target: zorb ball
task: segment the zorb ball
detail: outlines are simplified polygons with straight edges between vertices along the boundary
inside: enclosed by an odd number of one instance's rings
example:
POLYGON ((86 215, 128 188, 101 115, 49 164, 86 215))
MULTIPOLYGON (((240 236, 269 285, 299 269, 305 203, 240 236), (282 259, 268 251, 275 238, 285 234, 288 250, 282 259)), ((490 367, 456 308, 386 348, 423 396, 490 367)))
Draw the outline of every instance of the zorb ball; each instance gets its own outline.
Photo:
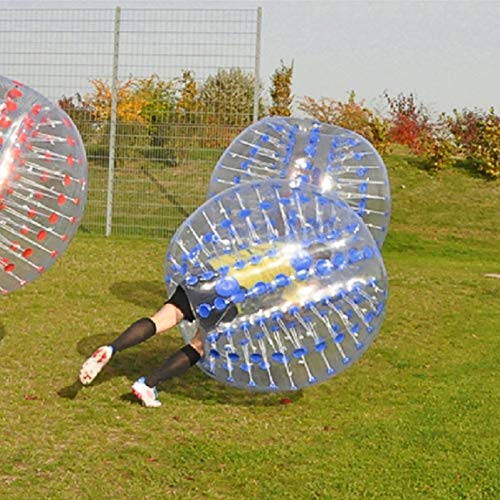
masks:
POLYGON ((391 209, 390 188, 386 169, 383 160, 370 142, 355 132, 336 126, 326 124, 313 120, 274 116, 263 119, 247 128, 233 141, 220 158, 212 174, 209 190, 209 197, 231 186, 249 181, 270 178, 278 178, 291 180, 297 185, 304 183, 313 184, 322 194, 335 193, 344 200, 364 221, 380 249, 387 233, 391 209))
POLYGON ((7 294, 30 282, 51 266, 64 250, 75 233, 81 218, 86 200, 87 166, 85 151, 80 135, 70 118, 58 107, 34 90, 10 79, 0 77, 0 294, 7 294))
POLYGON ((195 322, 181 321, 180 328, 186 342, 190 342, 197 331, 202 335, 205 357, 197 364, 208 375, 239 388, 262 391, 298 389, 326 380, 352 364, 366 351, 381 327, 387 298, 387 277, 377 245, 361 219, 338 196, 320 194, 311 184, 292 189, 287 181, 270 180, 234 186, 207 201, 187 219, 175 234, 166 255, 165 266, 167 291, 171 296, 179 285, 184 289, 195 317, 195 322))

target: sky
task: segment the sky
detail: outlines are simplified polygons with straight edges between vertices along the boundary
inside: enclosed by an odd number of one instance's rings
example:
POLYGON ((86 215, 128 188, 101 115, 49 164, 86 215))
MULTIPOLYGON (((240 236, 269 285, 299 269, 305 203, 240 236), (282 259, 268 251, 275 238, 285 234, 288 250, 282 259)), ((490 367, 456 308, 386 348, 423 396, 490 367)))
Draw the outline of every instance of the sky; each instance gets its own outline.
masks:
MULTIPOLYGON (((383 109, 383 92, 387 91, 392 95, 412 93, 433 112, 450 112, 455 108, 476 108, 487 109, 491 106, 500 112, 500 2, 366 1, 276 1, 270 0, 206 1, 102 0, 85 2, 84 8, 98 7, 169 8, 262 8, 261 77, 265 86, 269 86, 271 75, 283 59, 285 65, 294 64, 293 89, 296 104, 305 96, 346 100, 351 89, 371 107, 383 109)), ((28 0, 6 1, 0 0, 0 10, 15 7, 37 8, 59 6, 67 8, 83 8, 73 1, 28 0)))

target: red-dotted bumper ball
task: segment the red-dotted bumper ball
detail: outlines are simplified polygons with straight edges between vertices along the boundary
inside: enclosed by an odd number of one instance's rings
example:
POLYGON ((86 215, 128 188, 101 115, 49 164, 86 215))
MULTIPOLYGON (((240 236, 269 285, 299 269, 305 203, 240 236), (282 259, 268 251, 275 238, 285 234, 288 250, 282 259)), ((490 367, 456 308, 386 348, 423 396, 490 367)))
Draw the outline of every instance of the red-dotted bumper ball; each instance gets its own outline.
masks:
POLYGON ((65 250, 76 231, 83 213, 87 191, 87 163, 85 151, 79 132, 69 117, 56 105, 32 89, 10 79, 0 77, 0 294, 7 294, 32 281, 52 265, 65 250))

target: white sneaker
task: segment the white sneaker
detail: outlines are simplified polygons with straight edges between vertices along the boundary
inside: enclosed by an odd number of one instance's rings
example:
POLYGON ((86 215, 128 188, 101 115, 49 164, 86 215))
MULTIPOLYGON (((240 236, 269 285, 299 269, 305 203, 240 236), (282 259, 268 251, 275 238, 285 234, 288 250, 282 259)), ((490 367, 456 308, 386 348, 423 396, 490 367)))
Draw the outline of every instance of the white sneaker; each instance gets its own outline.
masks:
POLYGON ((151 388, 145 384, 145 378, 141 377, 133 384, 131 390, 134 395, 141 401, 144 406, 149 407, 160 407, 162 403, 158 399, 158 394, 156 388, 151 388))
POLYGON ((110 360, 113 354, 113 348, 110 346, 101 346, 93 353, 91 357, 86 360, 82 366, 79 377, 81 383, 85 385, 90 384, 104 367, 110 360))

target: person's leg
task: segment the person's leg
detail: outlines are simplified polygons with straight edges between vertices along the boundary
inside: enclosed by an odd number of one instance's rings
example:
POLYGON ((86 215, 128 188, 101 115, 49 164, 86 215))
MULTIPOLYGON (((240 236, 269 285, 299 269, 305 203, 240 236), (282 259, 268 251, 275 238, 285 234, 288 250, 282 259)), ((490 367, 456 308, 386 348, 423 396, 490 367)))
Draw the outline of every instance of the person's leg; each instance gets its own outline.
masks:
POLYGON ((133 394, 146 406, 151 407, 156 407, 161 406, 156 389, 156 386, 169 379, 180 375, 196 364, 203 355, 203 343, 198 332, 189 344, 187 344, 167 358, 163 363, 148 376, 142 377, 133 384, 132 389, 133 394))
POLYGON ((146 341, 157 333, 164 332, 177 324, 183 318, 183 314, 175 304, 168 302, 151 317, 146 317, 138 320, 131 325, 118 337, 114 340, 111 344, 99 347, 85 362, 80 371, 80 380, 82 384, 86 385, 90 384, 109 361, 115 353, 146 341))

